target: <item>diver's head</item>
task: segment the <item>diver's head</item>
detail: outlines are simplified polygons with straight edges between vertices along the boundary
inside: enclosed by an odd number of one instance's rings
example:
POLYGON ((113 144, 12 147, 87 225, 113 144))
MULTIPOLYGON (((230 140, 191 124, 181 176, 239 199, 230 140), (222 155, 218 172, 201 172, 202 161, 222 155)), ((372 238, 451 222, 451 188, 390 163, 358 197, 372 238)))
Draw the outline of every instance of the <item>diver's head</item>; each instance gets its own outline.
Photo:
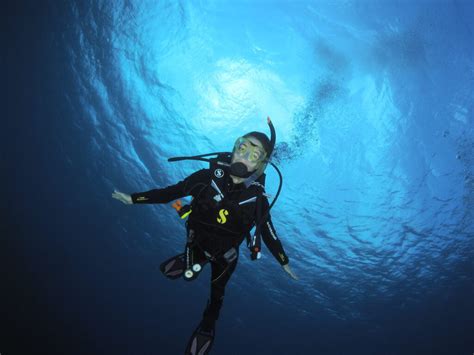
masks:
POLYGON ((245 182, 247 186, 257 179, 263 174, 272 154, 275 145, 276 137, 275 129, 269 116, 267 120, 271 133, 271 139, 261 132, 252 131, 237 139, 233 148, 231 161, 230 174, 233 182, 237 184, 245 182))
POLYGON ((234 183, 237 184, 241 183, 252 176, 257 178, 263 174, 269 160, 272 149, 270 141, 266 135, 260 132, 250 132, 241 137, 236 140, 232 154, 231 165, 231 177, 234 183))

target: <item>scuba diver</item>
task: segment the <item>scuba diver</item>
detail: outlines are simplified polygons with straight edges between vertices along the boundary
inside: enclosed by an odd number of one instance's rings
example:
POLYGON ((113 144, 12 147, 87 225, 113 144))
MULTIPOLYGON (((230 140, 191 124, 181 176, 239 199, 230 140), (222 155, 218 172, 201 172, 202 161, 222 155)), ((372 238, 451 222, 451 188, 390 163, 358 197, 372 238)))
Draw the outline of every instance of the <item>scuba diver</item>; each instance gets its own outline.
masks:
POLYGON ((196 279, 207 262, 211 265, 211 287, 210 296, 201 321, 188 342, 185 355, 208 354, 214 341, 215 327, 223 302, 225 287, 236 267, 241 243, 246 239, 252 261, 260 258, 261 239, 286 272, 294 279, 298 279, 289 266, 289 260, 276 233, 269 213, 281 190, 282 178, 279 170, 270 160, 274 148, 276 137, 275 130, 269 116, 267 122, 271 132, 271 140, 264 133, 253 131, 237 139, 232 152, 213 153, 190 157, 171 158, 167 161, 194 160, 210 162, 210 168, 197 171, 175 185, 129 195, 115 190, 112 197, 126 204, 138 204, 167 203, 185 196, 192 196, 191 204, 183 205, 179 199, 172 204, 182 219, 186 219, 187 240, 184 253, 177 255, 162 263, 160 267, 162 274, 171 279, 183 278, 189 281, 196 279), (265 169, 269 163, 279 172, 280 184, 277 193, 270 206, 265 191, 265 169), (204 158, 216 154, 216 158, 208 159, 204 158))

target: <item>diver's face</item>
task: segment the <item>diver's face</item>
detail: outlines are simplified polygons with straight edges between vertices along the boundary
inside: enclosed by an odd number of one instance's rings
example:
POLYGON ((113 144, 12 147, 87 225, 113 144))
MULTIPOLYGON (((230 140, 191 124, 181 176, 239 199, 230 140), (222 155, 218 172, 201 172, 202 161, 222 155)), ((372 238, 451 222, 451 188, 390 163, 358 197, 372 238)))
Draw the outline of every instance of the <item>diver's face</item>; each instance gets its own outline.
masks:
MULTIPOLYGON (((255 171, 260 165, 262 161, 265 157, 265 151, 260 141, 254 137, 251 136, 246 138, 237 140, 236 145, 234 149, 234 153, 232 157, 231 163, 235 163, 238 162, 243 163, 247 167, 248 171, 255 171)), ((246 179, 230 175, 235 184, 242 183, 246 179)))

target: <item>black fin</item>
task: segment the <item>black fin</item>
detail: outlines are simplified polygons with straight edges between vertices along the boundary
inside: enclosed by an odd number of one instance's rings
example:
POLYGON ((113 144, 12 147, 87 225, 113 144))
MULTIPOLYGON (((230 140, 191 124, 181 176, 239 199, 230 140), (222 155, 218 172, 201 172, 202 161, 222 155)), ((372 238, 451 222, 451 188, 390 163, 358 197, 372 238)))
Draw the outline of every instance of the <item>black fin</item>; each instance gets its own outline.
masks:
POLYGON ((210 351, 213 344, 215 332, 214 327, 210 329, 204 330, 201 322, 194 332, 189 341, 185 351, 185 355, 207 355, 210 351))
POLYGON ((185 261, 184 258, 184 253, 175 256, 167 260, 160 265, 160 269, 163 274, 168 278, 172 279, 176 279, 182 276, 186 267, 185 261))

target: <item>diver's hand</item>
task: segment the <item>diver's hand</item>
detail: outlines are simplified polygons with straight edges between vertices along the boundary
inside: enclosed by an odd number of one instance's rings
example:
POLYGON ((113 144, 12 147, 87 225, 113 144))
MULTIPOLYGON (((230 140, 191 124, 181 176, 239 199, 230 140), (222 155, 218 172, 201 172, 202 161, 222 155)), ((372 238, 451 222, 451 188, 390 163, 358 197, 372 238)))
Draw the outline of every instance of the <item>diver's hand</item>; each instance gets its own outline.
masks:
POLYGON ((294 280, 298 280, 299 279, 296 275, 291 269, 289 265, 290 264, 287 264, 282 266, 285 272, 286 271, 294 280))
POLYGON ((112 197, 124 203, 125 204, 133 204, 133 202, 131 196, 127 194, 114 190, 114 192, 112 195, 112 197))

